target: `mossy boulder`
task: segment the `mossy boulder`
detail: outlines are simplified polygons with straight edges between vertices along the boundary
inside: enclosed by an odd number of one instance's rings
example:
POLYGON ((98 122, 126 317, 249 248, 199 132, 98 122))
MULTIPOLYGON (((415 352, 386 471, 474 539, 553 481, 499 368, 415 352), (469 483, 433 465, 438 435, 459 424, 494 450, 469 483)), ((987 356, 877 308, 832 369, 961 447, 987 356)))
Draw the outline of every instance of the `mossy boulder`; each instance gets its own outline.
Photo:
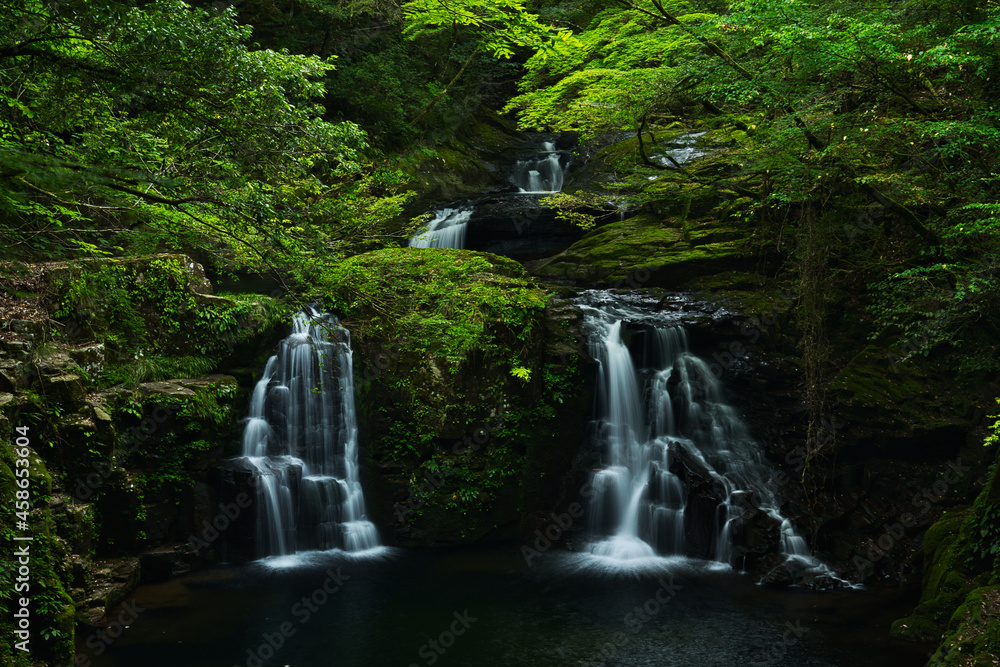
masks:
POLYGON ((409 248, 377 251, 352 258, 326 274, 327 300, 353 334, 355 357, 355 379, 366 474, 366 493, 379 523, 393 526, 397 542, 408 545, 441 545, 472 541, 487 535, 516 535, 523 512, 533 509, 572 459, 588 415, 579 313, 550 300, 549 295, 533 283, 518 263, 502 257, 466 251, 409 248))
POLYGON ((43 264, 42 275, 48 289, 46 305, 54 316, 61 319, 68 336, 80 339, 96 339, 102 336, 113 336, 115 340, 153 344, 168 344, 165 339, 172 338, 181 320, 192 315, 199 304, 215 303, 210 282, 205 277, 203 267, 185 255, 164 253, 155 255, 125 258, 91 259, 43 264))
POLYGON ((939 647, 927 664, 937 667, 991 667, 1000 663, 1000 586, 989 586, 975 589, 968 594, 954 612, 948 622, 948 627, 939 647))
POLYGON ((891 631, 894 636, 920 641, 937 640, 941 635, 943 624, 947 622, 955 609, 972 587, 968 577, 960 572, 960 550, 959 535, 966 517, 965 513, 956 512, 947 514, 929 528, 925 534, 922 548, 923 562, 923 591, 921 600, 911 616, 894 622, 891 631))

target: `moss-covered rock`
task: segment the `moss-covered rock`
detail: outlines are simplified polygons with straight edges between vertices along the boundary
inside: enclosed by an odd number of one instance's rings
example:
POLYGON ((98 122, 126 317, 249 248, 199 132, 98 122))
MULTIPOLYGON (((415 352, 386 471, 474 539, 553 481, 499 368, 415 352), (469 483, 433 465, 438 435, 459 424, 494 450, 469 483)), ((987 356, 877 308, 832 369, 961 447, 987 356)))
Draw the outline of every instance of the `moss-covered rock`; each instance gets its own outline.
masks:
POLYGON ((368 474, 364 484, 377 518, 395 528, 397 542, 410 545, 438 545, 471 541, 492 533, 517 534, 522 513, 536 507, 561 469, 565 471, 580 439, 590 404, 583 397, 584 379, 578 312, 557 305, 533 283, 517 263, 502 257, 465 251, 426 249, 382 250, 355 257, 327 273, 328 300, 342 315, 354 338, 357 402, 368 474))
POLYGON ((928 664, 934 667, 989 667, 1000 664, 1000 586, 989 586, 975 589, 966 596, 948 621, 948 628, 937 650, 931 658, 928 664))
MULTIPOLYGON (((40 309, 29 314, 38 319, 3 322, 0 359, 10 393, 0 393, 0 442, 14 441, 13 426, 27 427, 30 442, 32 565, 33 632, 30 658, 12 650, 10 642, 0 650, 2 664, 25 665, 32 659, 65 665, 71 660, 75 623, 88 627, 105 623, 107 611, 134 590, 139 578, 138 550, 168 544, 173 551, 214 514, 208 482, 211 468, 223 457, 234 438, 233 428, 245 411, 246 394, 231 376, 203 374, 224 364, 258 365, 260 353, 271 346, 285 308, 274 299, 249 294, 217 299, 196 265, 181 255, 157 255, 152 257, 49 264, 36 267, 45 280, 47 313, 40 309), (99 552, 112 557, 103 563, 95 557, 99 552)), ((6 540, 14 530, 14 465, 10 448, 0 448, 0 489, 4 506, 0 524, 6 540)), ((185 567, 198 558, 181 547, 185 567)), ((9 569, 0 584, 12 592, 9 569)), ((6 635, 13 636, 9 624, 0 623, 6 635)))
POLYGON ((183 254, 160 254, 122 259, 98 259, 42 264, 42 276, 47 286, 46 304, 54 321, 58 342, 66 344, 69 357, 94 380, 107 385, 195 375, 207 372, 243 350, 239 348, 263 330, 272 329, 283 319, 284 311, 273 298, 256 295, 215 296, 201 266, 183 254))
POLYGON ((613 222, 591 231, 565 251, 547 259, 526 264, 532 274, 547 280, 568 280, 586 286, 654 286, 677 288, 696 277, 720 272, 745 263, 742 235, 738 230, 718 221, 705 219, 690 222, 678 217, 663 218, 655 214, 641 214, 622 221, 613 222))
POLYGON ((894 636, 920 641, 939 640, 943 626, 972 587, 969 578, 960 571, 960 553, 959 534, 966 517, 966 513, 951 513, 944 516, 925 533, 922 551, 923 561, 923 572, 922 597, 917 607, 909 617, 895 621, 891 631, 894 636))
POLYGON ((438 202, 481 193, 484 189, 503 179, 498 165, 514 144, 523 141, 523 135, 517 133, 514 123, 483 107, 451 137, 444 143, 433 146, 420 148, 401 160, 400 167, 413 178, 411 189, 419 192, 419 199, 415 204, 425 207, 431 202, 438 202))
POLYGON ((924 574, 921 600, 911 616, 894 622, 892 630, 894 635, 921 640, 940 640, 940 645, 929 664, 941 667, 995 665, 1000 655, 1000 519, 1000 466, 993 464, 986 484, 971 508, 963 512, 948 514, 928 530, 924 538, 924 574))
MULTIPOLYGON (((0 573, 0 585, 5 593, 4 608, 12 612, 21 605, 14 602, 23 598, 29 599, 30 637, 26 644, 32 658, 54 662, 70 660, 73 648, 73 601, 67 591, 71 587, 72 573, 65 560, 69 550, 57 534, 56 523, 49 505, 52 492, 52 480, 43 461, 33 449, 37 442, 31 430, 15 423, 20 429, 9 434, 16 447, 0 446, 0 532, 10 549, 26 549, 28 554, 27 576, 22 576, 16 567, 5 567, 0 573), (25 501, 17 496, 19 492, 27 495, 25 509, 15 504, 25 501), (14 542, 14 536, 33 538, 29 541, 14 542), (16 474, 15 470, 28 470, 27 478, 16 474), (15 481, 27 479, 28 483, 23 489, 15 481), (27 465, 18 465, 15 458, 25 461, 27 465)), ((0 620, 0 629, 9 640, 0 645, 0 662, 15 667, 28 664, 28 655, 15 649, 15 627, 12 613, 5 613, 0 620)), ((17 563, 17 557, 11 557, 11 563, 17 563)))

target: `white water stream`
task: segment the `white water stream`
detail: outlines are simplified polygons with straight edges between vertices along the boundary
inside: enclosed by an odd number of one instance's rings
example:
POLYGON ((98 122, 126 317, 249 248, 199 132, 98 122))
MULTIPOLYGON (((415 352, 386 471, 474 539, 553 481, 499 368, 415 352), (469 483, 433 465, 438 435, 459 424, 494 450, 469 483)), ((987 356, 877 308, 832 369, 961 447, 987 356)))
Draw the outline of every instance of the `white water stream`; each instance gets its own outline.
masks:
POLYGON ((255 472, 257 519, 255 544, 257 557, 288 555, 299 551, 340 549, 355 552, 380 546, 377 528, 368 520, 358 470, 358 445, 349 332, 338 324, 335 318, 309 309, 294 316, 292 334, 280 343, 278 353, 268 360, 262 379, 255 385, 243 439, 243 456, 255 472))
POLYGON ((628 316, 613 308, 583 305, 591 355, 599 362, 598 397, 599 440, 603 466, 594 473, 589 551, 596 556, 623 562, 666 556, 682 556, 690 551, 690 536, 699 530, 688 513, 691 490, 676 473, 680 461, 703 476, 702 494, 708 487, 718 499, 711 527, 711 558, 723 565, 734 565, 734 525, 747 509, 738 501, 741 494, 753 494, 759 509, 780 524, 780 551, 791 565, 817 573, 828 572, 825 565, 811 555, 804 539, 796 533, 790 520, 780 514, 777 499, 767 483, 772 471, 736 410, 724 398, 723 387, 706 362, 689 351, 685 329, 678 326, 652 326, 646 355, 654 366, 637 370, 622 334, 628 316))

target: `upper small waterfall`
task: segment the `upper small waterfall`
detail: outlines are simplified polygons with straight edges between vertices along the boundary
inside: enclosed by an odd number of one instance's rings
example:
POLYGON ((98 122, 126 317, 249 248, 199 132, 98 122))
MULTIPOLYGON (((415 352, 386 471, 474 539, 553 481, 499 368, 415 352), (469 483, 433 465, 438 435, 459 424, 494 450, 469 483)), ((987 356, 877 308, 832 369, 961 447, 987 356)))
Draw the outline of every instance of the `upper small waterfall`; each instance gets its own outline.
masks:
POLYGON ((651 157, 665 167, 672 168, 685 165, 707 154, 706 150, 698 144, 698 138, 703 136, 706 132, 686 132, 660 145, 663 150, 659 152, 654 152, 651 157))
POLYGON ((412 237, 409 243, 410 247, 423 248, 444 248, 463 249, 465 245, 466 230, 473 211, 471 205, 460 208, 444 208, 437 211, 434 218, 427 224, 426 228, 412 237))
POLYGON ((544 141, 538 154, 530 158, 518 160, 513 167, 511 177, 512 182, 518 187, 521 193, 530 194, 551 194, 562 190, 566 169, 568 165, 568 158, 564 151, 557 150, 555 142, 549 141, 544 141))
POLYGON ((323 315, 311 308, 294 315, 291 335, 280 343, 278 352, 268 360, 262 377, 255 386, 244 431, 242 454, 253 471, 257 489, 256 555, 260 557, 289 554, 304 550, 330 550, 359 551, 380 545, 376 527, 368 520, 358 470, 358 445, 353 383, 352 355, 349 332, 331 315, 323 315))

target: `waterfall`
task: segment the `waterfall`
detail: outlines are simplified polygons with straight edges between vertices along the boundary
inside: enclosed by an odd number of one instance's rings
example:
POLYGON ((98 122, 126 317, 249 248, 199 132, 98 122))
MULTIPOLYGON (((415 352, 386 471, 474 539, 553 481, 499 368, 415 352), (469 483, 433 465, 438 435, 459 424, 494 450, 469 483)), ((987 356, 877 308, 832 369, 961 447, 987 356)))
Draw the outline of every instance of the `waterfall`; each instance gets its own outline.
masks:
POLYGON ((255 546, 257 557, 284 555, 306 550, 329 550, 360 551, 380 545, 376 527, 368 520, 358 470, 358 448, 350 335, 334 318, 310 308, 293 316, 293 333, 279 344, 278 353, 270 358, 253 392, 243 438, 242 455, 254 474, 257 489, 255 546))
POLYGON ((733 407, 726 403, 722 386, 706 362, 689 351, 686 332, 682 327, 657 325, 642 329, 642 351, 631 351, 622 338, 626 319, 605 307, 583 305, 591 355, 598 361, 597 441, 601 451, 602 467, 593 474, 594 493, 589 528, 592 540, 587 547, 592 554, 620 561, 661 556, 701 554, 728 566, 733 563, 735 523, 746 509, 738 500, 742 494, 753 493, 761 511, 781 525, 779 549, 789 563, 815 571, 827 571, 823 564, 811 556, 804 539, 797 535, 790 520, 778 513, 778 502, 767 482, 771 472, 760 448, 733 407), (691 544, 708 527, 710 544, 691 544), (632 358, 641 358, 644 365, 637 369, 632 358), (691 508, 696 494, 699 508, 691 508))
POLYGON ((565 173, 568 161, 563 152, 557 150, 554 142, 544 141, 540 152, 532 158, 518 160, 513 167, 511 178, 521 193, 530 194, 551 194, 562 190, 565 173))
POLYGON ((465 245, 465 238, 467 226, 473 211, 472 206, 455 209, 451 208, 444 208, 437 211, 434 218, 428 223, 424 231, 418 233, 410 239, 409 247, 424 248, 444 248, 463 249, 465 245))

